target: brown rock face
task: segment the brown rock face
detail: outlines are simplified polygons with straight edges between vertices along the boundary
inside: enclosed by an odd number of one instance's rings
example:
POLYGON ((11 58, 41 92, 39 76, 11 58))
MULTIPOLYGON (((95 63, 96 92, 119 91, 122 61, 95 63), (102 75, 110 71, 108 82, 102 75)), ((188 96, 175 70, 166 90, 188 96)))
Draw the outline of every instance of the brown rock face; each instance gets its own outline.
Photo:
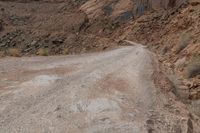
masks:
POLYGON ((79 9, 83 10, 87 15, 88 13, 89 18, 96 18, 100 16, 102 16, 106 14, 113 18, 114 17, 118 17, 125 14, 125 16, 127 16, 127 12, 132 12, 133 16, 139 16, 143 15, 145 11, 152 10, 166 9, 178 7, 188 0, 120 0, 116 1, 112 0, 89 0, 79 9))
POLYGON ((137 7, 141 5, 145 7, 144 8, 150 9, 154 9, 154 10, 163 8, 166 9, 176 7, 181 5, 188 0, 136 0, 137 6, 137 7))

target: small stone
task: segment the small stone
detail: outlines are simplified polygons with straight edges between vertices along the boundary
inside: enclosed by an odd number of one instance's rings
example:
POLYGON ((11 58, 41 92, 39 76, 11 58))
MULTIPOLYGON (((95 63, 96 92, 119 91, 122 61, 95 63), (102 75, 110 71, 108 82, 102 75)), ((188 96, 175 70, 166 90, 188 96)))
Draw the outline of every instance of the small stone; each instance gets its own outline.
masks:
POLYGON ((34 45, 38 42, 35 40, 31 42, 31 45, 34 45))
POLYGON ((58 105, 56 109, 55 110, 55 111, 59 111, 61 109, 61 105, 58 105))
POLYGON ((51 42, 54 44, 61 44, 65 41, 61 39, 60 39, 56 39, 51 42))

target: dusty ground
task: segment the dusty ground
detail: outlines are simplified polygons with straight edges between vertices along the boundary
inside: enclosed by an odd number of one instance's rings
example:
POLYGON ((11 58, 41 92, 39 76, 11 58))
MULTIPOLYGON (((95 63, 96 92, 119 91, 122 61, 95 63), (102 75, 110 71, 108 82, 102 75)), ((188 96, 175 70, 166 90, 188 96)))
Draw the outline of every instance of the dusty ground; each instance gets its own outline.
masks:
MULTIPOLYGON (((138 11, 139 4, 133 0, 36 0, 9 0, 11 1, 1 0, 0 3, 0 57, 2 57, 0 70, 2 68, 1 79, 7 78, 9 79, 0 81, 0 93, 13 92, 6 86, 16 86, 10 81, 17 80, 16 85, 24 82, 29 79, 33 78, 33 82, 45 81, 45 84, 55 80, 57 86, 57 77, 45 76, 47 74, 60 75, 65 75, 70 72, 75 70, 70 67, 69 69, 64 67, 72 64, 62 63, 64 65, 53 68, 63 62, 65 57, 33 58, 29 58, 10 59, 4 56, 24 56, 47 55, 77 54, 89 52, 102 51, 110 50, 117 46, 132 45, 136 44, 126 40, 129 40, 140 43, 146 46, 157 55, 158 60, 162 67, 159 68, 162 74, 159 73, 153 74, 156 86, 162 90, 173 92, 175 95, 195 113, 200 116, 199 112, 200 102, 200 41, 199 37, 200 33, 200 19, 199 15, 200 9, 200 0, 189 0, 182 5, 158 10, 149 10, 148 8, 143 11, 138 11), (33 77, 41 74, 45 74, 38 79, 33 77), (39 70, 32 70, 32 66, 38 68, 39 70), (40 63, 42 67, 48 67, 40 70, 40 63), (52 65, 53 64, 52 68, 45 63, 52 65), (8 67, 13 64, 17 66, 8 67), (29 71, 27 67, 31 67, 31 70, 29 71), (27 62, 31 63, 28 66, 27 62), (21 78, 19 75, 23 75, 21 78)), ((23 112, 30 106, 35 105, 35 103, 23 103, 19 101, 19 104, 23 106, 20 110, 23 112)), ((3 121, 8 119, 13 120, 12 110, 3 119, 3 121)), ((71 57, 79 60, 80 57, 75 56, 71 56, 66 59, 72 61, 71 57)), ((35 91, 45 95, 46 91, 43 93, 39 88, 35 91)), ((111 84, 119 84, 112 81, 107 81, 111 84)), ((86 129, 85 125, 79 127, 86 129)), ((117 88, 115 85, 110 88, 117 88)), ((57 91, 50 91, 57 94, 57 91)), ((10 125, 15 125, 15 121, 10 125)), ((48 130, 54 131, 54 128, 48 130)), ((112 60, 118 59, 113 57, 112 60)), ((23 117, 18 120, 22 121, 23 117)), ((23 95, 27 95, 25 91, 23 95)), ((5 103, 6 107, 9 103, 5 103)))
POLYGON ((0 60, 0 77, 1 81, 0 104, 0 132, 4 133, 21 132, 64 132, 77 133, 81 132, 90 133, 98 132, 105 133, 139 133, 149 133, 153 132, 160 133, 175 133, 179 132, 186 133, 197 133, 200 131, 199 127, 200 121, 193 113, 190 113, 185 105, 181 103, 171 91, 162 90, 159 84, 155 84, 155 79, 159 70, 157 62, 152 54, 142 46, 138 45, 133 47, 125 47, 106 52, 74 56, 41 57, 5 58, 0 60))

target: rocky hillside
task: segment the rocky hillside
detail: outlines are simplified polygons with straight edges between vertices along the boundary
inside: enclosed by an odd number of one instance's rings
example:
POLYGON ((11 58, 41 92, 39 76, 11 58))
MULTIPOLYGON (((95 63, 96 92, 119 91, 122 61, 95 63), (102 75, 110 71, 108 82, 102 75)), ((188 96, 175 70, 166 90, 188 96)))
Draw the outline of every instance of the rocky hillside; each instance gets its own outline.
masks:
POLYGON ((163 1, 160 0, 154 1, 126 0, 36 0, 10 0, 10 2, 1 0, 0 5, 1 10, 0 15, 0 45, 1 55, 31 55, 40 54, 44 55, 61 54, 70 54, 91 51, 97 51, 120 45, 109 37, 118 29, 123 29, 123 26, 129 22, 135 21, 140 16, 145 15, 145 13, 153 10, 166 9, 180 6, 184 1, 171 2, 167 0, 163 1))
POLYGON ((186 80, 179 81, 174 78, 181 79, 176 77, 170 77, 176 87, 178 92, 180 92, 181 97, 196 100, 199 107, 200 89, 200 76, 199 78, 200 70, 200 41, 199 37, 200 33, 200 19, 199 15, 200 11, 200 5, 199 1, 191 1, 184 5, 179 9, 159 12, 155 12, 147 14, 128 24, 123 30, 123 32, 119 30, 116 34, 121 36, 120 40, 129 40, 136 41, 148 46, 152 50, 159 55, 160 61, 165 67, 168 71, 169 75, 174 75, 174 73, 186 80), (187 80, 184 78, 190 78, 187 80))

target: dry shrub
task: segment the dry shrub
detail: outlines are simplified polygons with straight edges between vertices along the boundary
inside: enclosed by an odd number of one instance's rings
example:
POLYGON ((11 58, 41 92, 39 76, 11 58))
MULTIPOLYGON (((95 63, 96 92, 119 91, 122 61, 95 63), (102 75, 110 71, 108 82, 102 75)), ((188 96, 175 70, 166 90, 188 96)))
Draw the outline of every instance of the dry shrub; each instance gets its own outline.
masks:
POLYGON ((65 55, 68 55, 69 53, 69 49, 68 48, 64 48, 62 53, 65 55))
POLYGON ((168 77, 172 84, 172 92, 183 101, 185 102, 188 100, 186 99, 188 96, 187 92, 186 94, 183 88, 182 90, 182 84, 177 75, 172 75, 174 74, 166 76, 168 77))
POLYGON ((180 41, 176 49, 176 54, 177 54, 183 50, 183 49, 187 47, 191 38, 192 37, 188 34, 185 34, 181 35, 180 41))
POLYGON ((5 52, 4 51, 0 51, 0 57, 4 57, 5 56, 5 52))
POLYGON ((48 56, 49 54, 49 50, 45 48, 41 48, 37 51, 37 55, 44 56, 48 56))
POLYGON ((200 74, 200 55, 197 55, 193 56, 193 57, 187 67, 187 71, 186 75, 188 78, 192 78, 200 74))
POLYGON ((10 48, 7 50, 7 54, 10 56, 16 57, 20 57, 21 55, 21 50, 17 48, 10 48))

